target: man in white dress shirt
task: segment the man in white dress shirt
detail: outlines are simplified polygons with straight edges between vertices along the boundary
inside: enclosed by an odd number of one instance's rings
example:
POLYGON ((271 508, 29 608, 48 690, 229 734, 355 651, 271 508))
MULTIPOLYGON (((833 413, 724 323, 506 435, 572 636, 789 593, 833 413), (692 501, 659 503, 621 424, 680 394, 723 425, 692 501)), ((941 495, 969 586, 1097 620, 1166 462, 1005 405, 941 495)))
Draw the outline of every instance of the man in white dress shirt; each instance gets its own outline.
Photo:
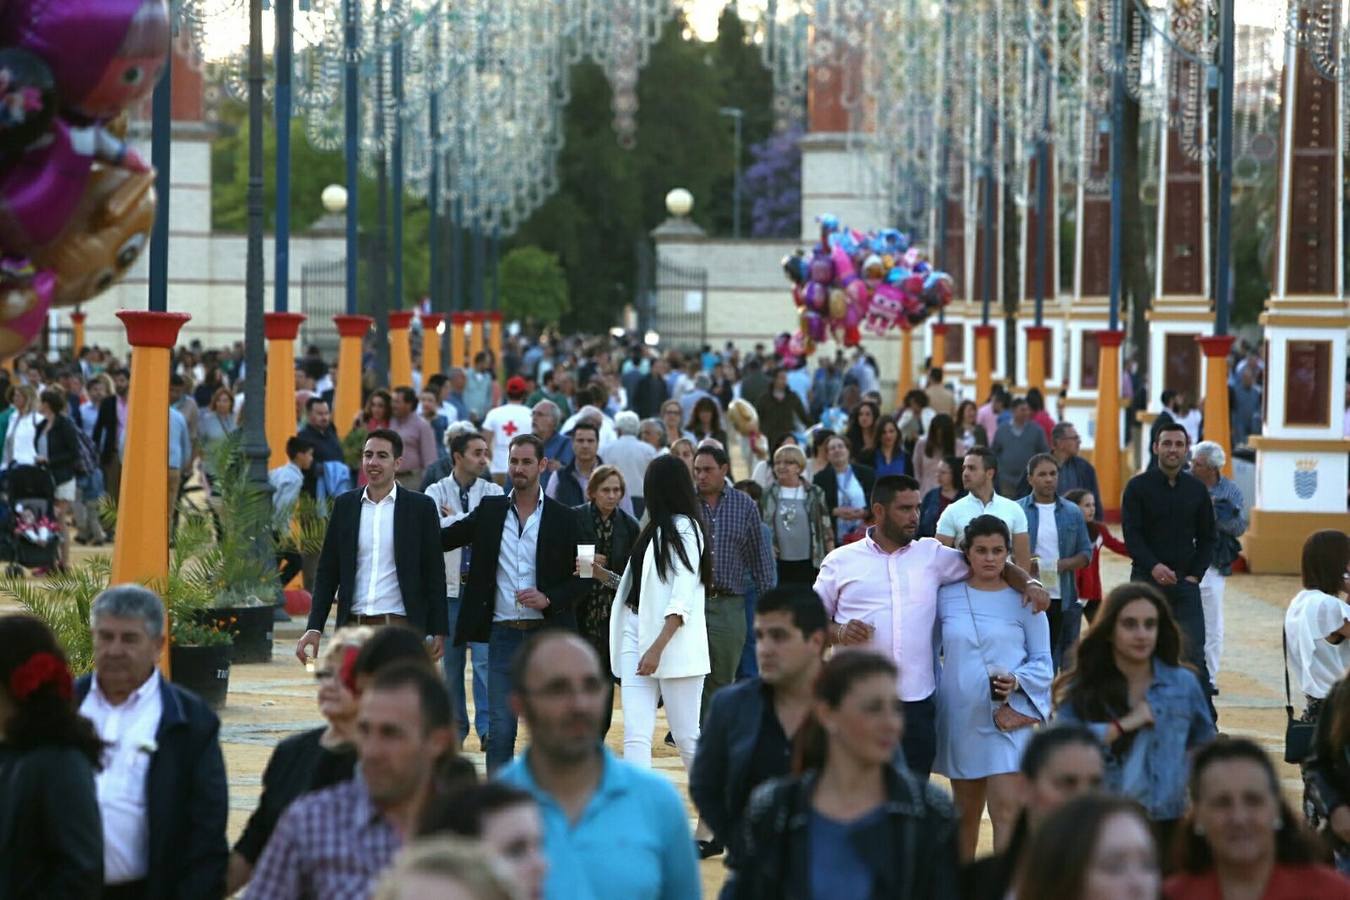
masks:
POLYGON ((76 682, 78 707, 108 745, 96 783, 104 837, 104 897, 119 900, 223 896, 228 853, 225 831, 228 813, 227 788, 217 717, 197 696, 162 679, 154 667, 164 644, 165 615, 162 603, 154 593, 138 585, 122 585, 107 589, 94 600, 91 613, 95 673, 76 682))
MULTIPOLYGON (((489 456, 486 442, 479 433, 468 432, 457 435, 449 444, 454 467, 451 475, 432 484, 424 492, 437 503, 442 528, 464 518, 476 508, 484 497, 499 496, 504 492, 497 484, 482 477, 488 467, 489 456)), ((488 695, 487 690, 489 649, 488 642, 474 642, 464 645, 447 647, 442 659, 454 711, 460 748, 469 731, 464 671, 467 656, 471 655, 473 676, 474 723, 481 745, 486 749, 488 733, 488 695)), ((445 551, 446 589, 449 633, 453 634, 458 620, 463 588, 469 573, 472 547, 445 551)))

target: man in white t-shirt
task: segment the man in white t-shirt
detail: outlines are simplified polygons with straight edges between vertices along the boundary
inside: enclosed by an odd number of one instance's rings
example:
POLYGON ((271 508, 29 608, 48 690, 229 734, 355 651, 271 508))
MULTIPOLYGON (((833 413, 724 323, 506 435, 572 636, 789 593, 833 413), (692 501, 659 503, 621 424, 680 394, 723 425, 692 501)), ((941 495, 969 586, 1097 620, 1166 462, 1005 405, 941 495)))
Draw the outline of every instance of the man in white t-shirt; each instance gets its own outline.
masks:
POLYGON ((937 525, 937 539, 949 547, 959 547, 967 524, 980 515, 995 515, 1008 525, 1013 537, 1013 560, 1021 569, 1029 571, 1031 558, 1027 520, 1024 510, 1014 501, 1000 495, 994 490, 998 473, 997 459, 992 451, 984 447, 976 447, 965 456, 962 472, 963 485, 968 492, 966 496, 950 504, 942 514, 937 525))
POLYGON ((497 484, 505 484, 508 468, 507 462, 510 441, 517 435, 532 432, 531 409, 523 403, 528 391, 525 379, 519 376, 512 376, 506 383, 507 402, 488 411, 483 420, 482 431, 490 449, 491 457, 490 471, 497 484))
POLYGON ((1056 673, 1071 663, 1081 627, 1082 608, 1078 602, 1075 572, 1091 563, 1093 548, 1084 517, 1077 505, 1057 496, 1059 473, 1058 461, 1052 454, 1037 454, 1028 463, 1027 476, 1033 492, 1017 502, 1025 512, 1034 558, 1039 562, 1032 574, 1043 582, 1052 599, 1049 615, 1052 661, 1056 673))

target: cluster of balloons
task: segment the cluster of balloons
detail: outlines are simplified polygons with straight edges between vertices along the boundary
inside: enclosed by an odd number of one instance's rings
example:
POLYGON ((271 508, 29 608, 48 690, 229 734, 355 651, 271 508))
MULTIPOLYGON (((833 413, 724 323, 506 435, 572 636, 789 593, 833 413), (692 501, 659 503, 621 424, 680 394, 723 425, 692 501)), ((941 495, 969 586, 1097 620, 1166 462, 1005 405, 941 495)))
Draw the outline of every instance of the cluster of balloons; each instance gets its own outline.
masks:
POLYGON ((89 300, 117 282, 138 259, 153 226, 156 203, 153 172, 124 141, 126 111, 149 95, 167 62, 172 32, 166 0, 0 0, 0 358, 21 352, 39 334, 50 306, 70 306, 89 300))
POLYGON ((808 252, 801 250, 784 258, 782 266, 792 285, 793 300, 799 312, 799 329, 794 335, 779 335, 775 350, 784 359, 802 358, 814 352, 815 344, 829 335, 846 347, 859 344, 862 329, 880 335, 896 327, 907 331, 952 299, 952 279, 945 273, 933 270, 922 250, 911 245, 907 236, 894 228, 865 233, 841 227, 836 216, 820 216, 820 241, 808 252))

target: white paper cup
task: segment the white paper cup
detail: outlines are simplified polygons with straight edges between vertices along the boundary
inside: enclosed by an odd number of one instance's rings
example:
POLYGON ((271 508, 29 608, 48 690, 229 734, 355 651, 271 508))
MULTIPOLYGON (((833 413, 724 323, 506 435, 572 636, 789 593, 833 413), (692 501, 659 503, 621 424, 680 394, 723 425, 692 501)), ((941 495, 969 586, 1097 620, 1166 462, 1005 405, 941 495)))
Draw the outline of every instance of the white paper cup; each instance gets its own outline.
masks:
POLYGON ((593 566, 595 554, 595 545, 591 544, 578 544, 578 565, 580 578, 593 578, 593 566))

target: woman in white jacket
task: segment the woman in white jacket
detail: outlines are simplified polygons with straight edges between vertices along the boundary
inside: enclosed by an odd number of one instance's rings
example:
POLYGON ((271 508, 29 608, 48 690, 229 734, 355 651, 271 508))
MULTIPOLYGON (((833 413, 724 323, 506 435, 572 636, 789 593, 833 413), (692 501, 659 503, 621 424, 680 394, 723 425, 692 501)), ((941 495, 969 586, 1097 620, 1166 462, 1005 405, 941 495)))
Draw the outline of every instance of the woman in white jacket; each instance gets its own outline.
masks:
POLYGON ((610 643, 614 674, 620 679, 624 718, 624 760, 649 769, 658 700, 663 698, 667 719, 686 771, 692 764, 699 735, 700 706, 704 678, 710 670, 705 613, 705 589, 711 582, 711 557, 692 480, 686 465, 672 454, 655 457, 645 473, 644 488, 648 521, 641 531, 615 595, 610 618, 610 643))

